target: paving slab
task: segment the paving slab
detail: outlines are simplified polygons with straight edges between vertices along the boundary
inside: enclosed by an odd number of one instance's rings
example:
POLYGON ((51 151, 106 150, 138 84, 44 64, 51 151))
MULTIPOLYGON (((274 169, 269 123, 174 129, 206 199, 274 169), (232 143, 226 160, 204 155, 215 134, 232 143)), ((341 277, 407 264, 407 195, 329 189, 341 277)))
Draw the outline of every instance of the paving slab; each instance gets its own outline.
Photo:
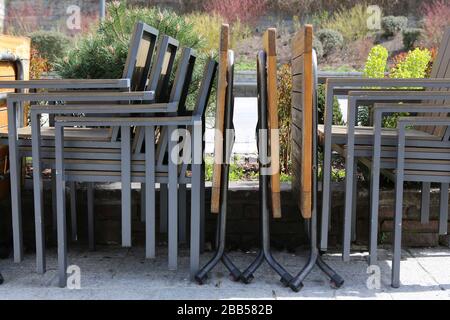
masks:
MULTIPOLYGON (((156 260, 145 260, 143 248, 126 249, 108 246, 98 248, 98 251, 90 252, 84 247, 71 247, 69 251, 69 265, 77 265, 81 271, 81 290, 62 289, 57 287, 56 254, 55 250, 48 250, 48 270, 44 275, 36 274, 34 255, 27 255, 22 263, 18 264, 13 263, 12 259, 0 260, 0 269, 6 281, 0 287, 0 299, 87 299, 91 300, 110 299, 152 300, 157 299, 221 299, 225 300, 244 299, 254 300, 265 299, 336 299, 340 300, 363 299, 395 300, 400 299, 450 299, 450 248, 418 249, 404 249, 401 265, 401 289, 390 288, 391 256, 390 250, 379 250, 380 288, 367 287, 368 276, 367 253, 353 254, 350 263, 344 263, 339 254, 328 254, 324 256, 325 261, 337 271, 346 281, 343 287, 337 290, 330 287, 329 281, 318 269, 314 269, 305 282, 303 289, 298 294, 282 286, 277 275, 265 264, 255 273, 255 279, 249 286, 231 281, 225 268, 221 264, 211 273, 207 284, 200 286, 190 281, 188 273, 189 263, 189 250, 181 250, 179 256, 179 268, 177 272, 167 271, 167 252, 165 248, 158 248, 156 260)), ((293 274, 298 272, 307 261, 308 254, 306 250, 299 250, 295 253, 275 252, 274 256, 293 274)), ((239 268, 243 269, 249 265, 256 256, 256 251, 249 252, 231 252, 230 256, 239 268)), ((213 253, 205 253, 200 261, 205 264, 213 253)))

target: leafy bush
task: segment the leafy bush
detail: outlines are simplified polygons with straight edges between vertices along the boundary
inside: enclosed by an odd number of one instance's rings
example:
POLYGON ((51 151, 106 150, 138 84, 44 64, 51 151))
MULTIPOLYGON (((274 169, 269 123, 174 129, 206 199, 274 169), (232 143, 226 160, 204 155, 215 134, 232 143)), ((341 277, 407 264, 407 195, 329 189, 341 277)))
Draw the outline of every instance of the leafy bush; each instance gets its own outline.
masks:
POLYGON ((129 42, 135 25, 138 21, 144 22, 159 30, 161 34, 166 34, 175 38, 179 41, 181 45, 201 50, 204 45, 202 39, 193 29, 193 25, 184 18, 171 11, 154 8, 135 8, 127 9, 125 2, 113 2, 108 5, 108 17, 100 26, 96 32, 88 34, 80 39, 72 49, 68 52, 67 57, 59 62, 56 67, 57 72, 64 78, 120 78, 122 73, 128 51, 129 42))
POLYGON ((382 18, 381 23, 382 28, 384 33, 384 36, 389 37, 394 35, 402 31, 407 28, 408 20, 408 18, 403 16, 387 16, 382 18))
POLYGON ((46 59, 51 64, 64 57, 65 54, 69 47, 70 41, 68 37, 63 34, 58 32, 46 31, 37 31, 30 35, 32 46, 34 48, 39 52, 40 56, 46 59))
POLYGON ((369 16, 366 9, 366 6, 362 4, 356 4, 353 8, 349 9, 342 7, 334 13, 330 20, 324 23, 323 26, 324 28, 339 31, 343 36, 345 42, 350 42, 364 38, 368 35, 369 31, 367 24, 367 20, 369 16))
POLYGON ((323 48, 323 52, 324 56, 326 56, 333 52, 334 50, 342 48, 344 40, 344 39, 341 33, 337 31, 329 29, 322 29, 316 33, 317 38, 319 39, 322 44, 323 48))
POLYGON ((248 23, 252 24, 256 22, 267 10, 267 0, 210 0, 205 2, 204 7, 204 11, 211 13, 211 12, 216 13, 225 18, 228 23, 233 23, 236 21, 240 21, 244 23, 248 23))
POLYGON ((387 49, 380 45, 377 45, 372 48, 367 59, 364 69, 364 76, 371 78, 384 78, 385 75, 388 56, 388 52, 387 49))
POLYGON ((431 52, 427 49, 423 49, 417 48, 409 52, 404 60, 400 61, 397 65, 393 67, 390 73, 390 77, 395 78, 424 78, 429 64, 431 60, 431 52))
POLYGON ((206 59, 210 55, 202 54, 204 47, 204 41, 198 33, 194 30, 192 22, 170 10, 162 10, 158 8, 133 8, 127 9, 125 1, 119 2, 115 1, 108 5, 108 17, 100 26, 96 32, 83 36, 69 52, 65 58, 59 61, 55 66, 57 73, 64 78, 110 79, 121 78, 128 51, 129 43, 135 24, 139 21, 145 22, 159 30, 161 34, 165 34, 176 38, 182 47, 191 47, 199 51, 193 77, 188 103, 188 107, 192 107, 192 104, 195 100, 195 93, 198 89, 206 59))
POLYGON ((435 1, 426 3, 423 8, 424 14, 423 25, 424 31, 422 35, 422 44, 428 47, 439 47, 441 41, 445 30, 450 24, 450 2, 443 0, 437 0, 435 1))
POLYGON ((404 48, 406 50, 412 50, 417 42, 420 38, 422 33, 422 29, 418 28, 408 28, 402 31, 403 38, 403 42, 404 48))
MULTIPOLYGON (((364 69, 363 73, 365 77, 374 78, 384 78, 387 66, 388 52, 386 48, 380 45, 378 45, 373 47, 369 53, 364 69)), ((370 110, 368 106, 361 106, 358 110, 358 118, 357 120, 360 125, 364 126, 368 126, 370 123, 370 110)))
MULTIPOLYGON (((318 123, 323 125, 324 121, 324 113, 326 101, 326 90, 325 85, 321 84, 318 87, 317 97, 318 101, 317 100, 318 116, 318 123)), ((337 98, 335 95, 333 103, 333 125, 343 125, 344 123, 342 113, 340 109, 340 106, 337 98)))
MULTIPOLYGON (((225 23, 225 19, 217 13, 210 14, 197 12, 187 16, 186 20, 192 23, 194 31, 201 37, 205 44, 203 50, 206 52, 217 51, 219 47, 221 25, 225 23)), ((237 20, 232 24, 231 31, 231 47, 235 47, 240 41, 251 36, 251 29, 246 25, 237 20)))
POLYGON ((320 60, 324 55, 324 51, 323 46, 320 40, 318 40, 315 36, 313 39, 313 48, 315 49, 318 60, 320 60))

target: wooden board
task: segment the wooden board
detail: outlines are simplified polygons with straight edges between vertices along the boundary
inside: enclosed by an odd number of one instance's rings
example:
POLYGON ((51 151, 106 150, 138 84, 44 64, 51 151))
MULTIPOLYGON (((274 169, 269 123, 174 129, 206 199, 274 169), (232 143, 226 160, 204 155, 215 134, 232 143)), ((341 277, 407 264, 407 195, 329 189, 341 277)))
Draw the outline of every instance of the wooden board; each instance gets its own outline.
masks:
POLYGON ((212 190, 211 205, 211 212, 216 214, 219 213, 220 207, 221 180, 223 156, 225 151, 224 148, 224 139, 223 139, 225 122, 226 94, 228 85, 227 81, 228 59, 228 55, 230 39, 229 30, 229 25, 223 24, 221 28, 220 42, 219 59, 218 84, 217 89, 216 115, 215 122, 215 133, 214 156, 212 190))
POLYGON ((263 45, 267 58, 267 86, 268 120, 270 151, 272 173, 270 180, 272 210, 273 218, 281 218, 280 184, 280 157, 279 132, 278 109, 277 73, 277 61, 276 38, 276 29, 270 27, 265 33, 263 37, 263 45))
POLYGON ((312 51, 313 29, 311 25, 305 25, 305 27, 297 33, 293 41, 292 54, 293 89, 292 100, 292 137, 293 141, 292 146, 293 165, 294 165, 293 189, 294 195, 298 202, 298 206, 302 214, 305 219, 310 219, 312 215, 313 193, 313 135, 314 131, 313 124, 313 60, 312 51))

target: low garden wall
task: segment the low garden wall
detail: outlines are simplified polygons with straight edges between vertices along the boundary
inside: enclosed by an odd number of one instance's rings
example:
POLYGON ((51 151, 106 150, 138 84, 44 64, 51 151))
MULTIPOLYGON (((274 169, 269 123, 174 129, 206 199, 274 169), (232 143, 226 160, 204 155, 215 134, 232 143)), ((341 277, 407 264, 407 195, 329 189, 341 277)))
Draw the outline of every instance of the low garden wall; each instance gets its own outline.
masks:
MULTIPOLYGON (((231 183, 228 210, 228 248, 248 250, 257 247, 259 236, 258 221, 259 196, 257 183, 231 183)), ((404 245, 412 247, 434 247, 440 244, 448 245, 448 237, 438 237, 439 190, 433 190, 431 198, 431 223, 426 225, 420 225, 420 190, 406 190, 405 197, 404 245)), ((120 185, 97 185, 95 193, 96 240, 98 244, 120 244, 121 208, 121 196, 120 185)), ((283 218, 272 222, 271 226, 272 242, 274 248, 292 250, 307 243, 303 222, 291 196, 290 184, 283 184, 282 189, 283 218)), ((390 244, 392 236, 394 201, 394 190, 382 190, 380 197, 380 244, 390 244)), ((343 217, 344 197, 343 184, 336 184, 333 189, 330 241, 330 246, 335 249, 339 248, 343 217)), ((365 249, 368 241, 369 217, 369 200, 367 190, 360 187, 358 196, 357 225, 355 248, 365 249)), ((26 250, 32 253, 34 245, 34 230, 33 201, 31 188, 27 188, 23 193, 23 219, 26 250)), ((144 245, 144 223, 140 222, 140 191, 138 185, 133 190, 133 244, 144 245)), ((86 191, 79 187, 77 196, 79 233, 80 243, 86 243, 87 239, 86 191)), ((11 229, 9 201, 3 201, 0 206, 0 244, 6 244, 10 248, 11 229)), ((206 190, 206 232, 207 248, 210 248, 214 238, 216 216, 209 212, 210 188, 206 190)), ((45 192, 46 234, 50 243, 55 243, 51 225, 51 192, 45 192)), ((160 244, 166 244, 166 234, 160 234, 158 229, 157 238, 160 244)), ((159 214, 157 214, 157 226, 159 226, 159 214)), ((159 212, 159 201, 157 201, 157 212, 159 212)))

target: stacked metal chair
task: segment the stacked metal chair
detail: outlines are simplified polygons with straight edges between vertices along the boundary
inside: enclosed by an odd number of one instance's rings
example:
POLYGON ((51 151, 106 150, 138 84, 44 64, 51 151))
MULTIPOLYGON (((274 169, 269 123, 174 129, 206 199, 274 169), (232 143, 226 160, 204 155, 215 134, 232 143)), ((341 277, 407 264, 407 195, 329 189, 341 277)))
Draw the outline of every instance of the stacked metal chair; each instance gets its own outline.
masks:
MULTIPOLYGON (((36 218, 37 260, 38 272, 45 272, 45 250, 42 204, 41 164, 55 169, 55 129, 40 128, 40 114, 62 115, 85 114, 78 121, 90 119, 100 114, 107 121, 132 114, 144 116, 152 115, 155 123, 153 127, 173 130, 177 128, 166 123, 161 115, 167 115, 168 121, 175 121, 194 131, 193 120, 202 123, 217 63, 211 60, 207 63, 195 110, 191 113, 184 108, 195 61, 195 55, 192 49, 183 49, 172 89, 168 85, 178 45, 176 40, 164 35, 156 45, 158 32, 140 22, 135 30, 126 64, 129 78, 118 80, 96 80, 44 81, 4 83, 5 87, 18 86, 25 87, 79 89, 100 87, 113 88, 117 87, 140 92, 69 91, 9 94, 8 101, 10 126, 8 134, 10 146, 14 152, 11 160, 16 164, 12 170, 17 173, 19 156, 33 156, 36 218), (32 124, 32 140, 27 128, 18 130, 16 126, 17 105, 32 100, 31 112, 32 124), (65 105, 47 105, 57 101, 65 105), (156 47, 157 51, 153 61, 152 57, 156 47), (161 127, 156 121, 161 121, 161 127)), ((71 176, 71 184, 77 181, 92 183, 99 181, 121 181, 123 186, 122 193, 122 241, 124 246, 131 246, 131 181, 137 180, 142 183, 150 183, 144 190, 145 201, 147 257, 152 258, 155 254, 155 198, 154 193, 155 182, 169 184, 172 195, 169 204, 169 220, 172 230, 169 234, 170 249, 169 268, 176 269, 177 236, 177 206, 172 205, 174 196, 176 204, 178 184, 185 185, 192 182, 194 188, 201 187, 202 156, 198 156, 200 167, 195 163, 165 164, 163 169, 158 167, 159 173, 145 176, 145 172, 154 170, 157 165, 142 165, 147 153, 142 150, 150 149, 149 144, 154 146, 157 129, 152 135, 147 127, 141 128, 139 120, 131 126, 115 126, 112 120, 112 124, 80 126, 80 123, 64 130, 66 139, 61 152, 67 171, 63 178, 71 176), (104 174, 106 169, 111 175, 104 174), (136 128, 132 133, 130 127, 136 128), (189 165, 191 172, 186 171, 189 165)), ((15 244, 20 244, 16 256, 21 257, 20 186, 16 180, 12 185, 12 200, 17 206, 13 213, 15 244)), ((191 234, 192 258, 192 274, 198 271, 200 241, 196 238, 201 232, 196 229, 191 234)), ((200 225, 200 205, 199 192, 192 192, 193 211, 190 224, 195 228, 200 225)), ((59 209, 58 230, 58 246, 63 249, 68 245, 64 230, 60 229, 65 222, 65 216, 59 209)), ((157 140, 157 153, 168 153, 177 146, 174 140, 157 140)), ((89 236, 93 248, 94 220, 93 205, 89 212, 89 236)), ((65 190, 60 188, 56 193, 61 197, 65 190)), ((65 285, 61 270, 60 285, 65 285)), ((62 120, 60 128, 68 126, 62 120)), ((56 207, 65 207, 61 201, 56 207)), ((195 132, 196 137, 202 134, 195 132)))
MULTIPOLYGON (((439 113, 443 116, 447 114, 441 103, 450 100, 448 90, 450 86, 448 67, 450 60, 450 29, 446 29, 437 58, 433 65, 432 78, 422 79, 399 79, 327 78, 326 88, 325 125, 318 125, 319 141, 324 145, 324 161, 321 239, 320 249, 327 251, 330 210, 331 184, 331 149, 342 155, 346 161, 346 187, 343 241, 343 261, 349 261, 353 226, 355 222, 356 198, 356 165, 360 164, 371 169, 371 188, 369 262, 372 266, 377 263, 379 182, 380 172, 395 182, 396 174, 391 170, 397 170, 398 129, 382 129, 382 117, 393 112, 407 112, 419 115, 431 115, 439 113), (332 109, 333 99, 336 94, 348 94, 348 120, 346 126, 332 126, 333 113, 332 109), (373 105, 374 127, 358 127, 356 118, 359 105, 373 105)), ((436 154, 442 154, 448 137, 444 126, 427 125, 409 128, 405 132, 407 148, 412 148, 412 153, 416 152, 416 158, 421 156, 424 164, 436 154), (437 149, 435 154, 420 152, 417 148, 431 146, 437 149)), ((446 234, 448 215, 448 183, 441 182, 440 234, 446 234)), ((429 205, 430 181, 423 180, 421 222, 426 224, 429 219, 429 205)), ((405 163, 408 169, 419 168, 420 164, 405 163)), ((399 285, 398 277, 394 276, 392 284, 395 288, 399 285)), ((394 269, 394 275, 399 273, 394 269)))
MULTIPOLYGON (((64 184, 67 179, 83 180, 90 176, 97 175, 110 181, 117 177, 122 181, 122 188, 130 189, 132 182, 146 183, 146 195, 151 199, 146 199, 147 203, 153 203, 155 191, 154 186, 156 182, 164 182, 168 184, 170 196, 177 203, 177 189, 178 183, 186 183, 183 179, 187 180, 185 168, 179 168, 178 137, 174 138, 174 134, 178 126, 191 126, 193 134, 193 148, 197 157, 192 164, 192 176, 190 180, 193 185, 193 193, 191 224, 191 252, 193 259, 198 261, 200 225, 198 192, 201 178, 200 169, 202 162, 201 152, 202 141, 201 128, 202 118, 208 99, 215 73, 216 64, 212 59, 206 66, 202 85, 199 94, 196 108, 191 116, 119 117, 112 118, 102 117, 88 117, 84 118, 68 117, 56 117, 57 149, 57 190, 64 190, 64 184), (120 125, 122 134, 121 141, 121 161, 102 169, 96 168, 95 161, 87 159, 83 161, 84 165, 82 169, 71 167, 64 155, 64 128, 80 126, 109 126, 120 125), (169 158, 168 163, 168 173, 155 170, 155 126, 167 127, 169 136, 168 143, 169 158), (145 137, 145 162, 131 158, 131 150, 132 140, 129 133, 131 127, 139 127, 144 127, 145 137), (195 152, 195 148, 200 151, 200 156, 195 152), (172 155, 177 155, 176 159, 172 159, 172 155), (180 176, 178 172, 183 172, 184 176, 180 176)), ((60 286, 65 286, 65 269, 67 265, 67 259, 65 243, 65 230, 64 195, 62 191, 57 194, 58 212, 58 253, 60 286)), ((176 248, 169 243, 169 268, 176 269, 176 248)), ((172 216, 169 208, 169 227, 174 226, 172 234, 176 240, 177 231, 176 210, 172 216)), ((185 78, 177 76, 171 93, 178 92, 179 87, 186 87, 185 78)), ((154 211, 150 209, 147 213, 146 225, 154 227, 154 211)), ((185 49, 178 71, 185 69, 185 57, 191 55, 190 49, 185 49)), ((198 266, 191 265, 194 273, 198 270, 198 266)), ((172 232, 169 228, 169 238, 172 232)), ((129 109, 135 108, 130 104, 129 109)), ((156 113, 162 113, 158 109, 156 113)), ((129 205, 126 201, 123 205, 129 205)), ((183 162, 183 166, 188 163, 183 162)), ((194 261, 190 263, 199 263, 194 261)))
MULTIPOLYGON (((100 95, 100 91, 107 95, 112 94, 111 90, 125 92, 142 88, 142 80, 140 76, 148 71, 158 35, 158 31, 153 28, 142 23, 137 23, 131 39, 129 52, 122 79, 110 80, 42 80, 20 81, 0 81, 0 88, 14 88, 18 93, 28 89, 41 90, 40 94, 33 97, 39 99, 46 94, 56 96, 55 91, 74 90, 94 90, 91 95, 100 95)), ((24 125, 22 103, 30 101, 31 97, 24 94, 17 93, 18 101, 9 100, 8 113, 10 127, 7 132, 2 132, 2 143, 9 144, 10 148, 11 193, 13 224, 14 256, 15 262, 20 262, 23 257, 23 248, 20 197, 20 183, 19 164, 21 157, 28 157, 32 155, 31 148, 32 141, 31 126, 18 128, 15 124, 24 125)), ((37 272, 41 273, 45 272, 45 250, 44 227, 42 213, 42 193, 40 187, 34 189, 35 197, 35 215, 37 272)), ((54 132, 52 128, 45 128, 43 134, 43 151, 48 155, 54 153, 54 132)), ((72 236, 76 239, 76 219, 74 191, 76 186, 72 183, 71 187, 72 205, 72 236)), ((107 130, 93 128, 92 133, 97 138, 103 139, 110 134, 107 130)), ((40 163, 37 157, 33 164, 36 168, 33 173, 36 181, 36 175, 40 175, 40 163)), ((86 136, 86 130, 73 129, 73 137, 86 136)), ((93 202, 89 202, 88 212, 92 212, 93 202)), ((118 98, 121 93, 114 93, 118 98)), ((117 131, 113 134, 117 137, 117 131)), ((90 238, 90 243, 94 242, 90 238)))

